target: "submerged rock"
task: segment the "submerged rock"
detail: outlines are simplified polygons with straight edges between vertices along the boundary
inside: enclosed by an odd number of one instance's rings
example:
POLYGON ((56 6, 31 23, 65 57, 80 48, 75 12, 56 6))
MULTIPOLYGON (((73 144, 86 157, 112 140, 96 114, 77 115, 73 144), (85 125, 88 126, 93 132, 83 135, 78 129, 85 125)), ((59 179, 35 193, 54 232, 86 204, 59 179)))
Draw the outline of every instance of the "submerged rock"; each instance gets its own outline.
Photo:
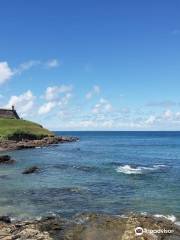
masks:
POLYGON ((11 159, 12 158, 8 155, 1 155, 0 158, 0 164, 11 164, 15 162, 15 160, 11 159))
POLYGON ((39 169, 37 166, 33 166, 31 167, 26 169, 21 173, 25 174, 29 174, 36 173, 40 170, 39 169))
POLYGON ((11 218, 8 216, 0 216, 0 222, 9 223, 11 223, 11 218))
POLYGON ((56 240, 139 240, 180 240, 180 228, 174 224, 170 221, 163 219, 158 219, 151 216, 147 216, 137 215, 132 214, 126 217, 113 216, 94 214, 82 214, 77 216, 70 220, 57 217, 47 217, 40 220, 28 221, 12 223, 0 223, 0 240, 15 239, 23 240, 27 239, 36 240, 40 239, 49 240, 53 239, 56 240), (144 229, 144 233, 138 236, 135 234, 135 230, 138 226, 144 229), (160 230, 169 230, 169 233, 161 233, 160 230), (149 232, 145 232, 145 229, 149 230, 149 232), (151 230, 155 231, 157 233, 153 233, 151 230))

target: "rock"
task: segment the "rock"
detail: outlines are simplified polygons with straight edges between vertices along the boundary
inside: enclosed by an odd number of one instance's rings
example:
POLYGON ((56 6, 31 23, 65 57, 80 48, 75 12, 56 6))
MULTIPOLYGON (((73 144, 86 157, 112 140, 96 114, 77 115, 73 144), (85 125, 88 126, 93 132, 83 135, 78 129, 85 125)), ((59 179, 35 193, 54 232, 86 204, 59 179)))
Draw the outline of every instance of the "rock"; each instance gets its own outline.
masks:
POLYGON ((11 159, 12 158, 8 155, 3 155, 1 156, 0 157, 0 164, 11 164, 15 162, 15 160, 11 159))
POLYGON ((38 226, 39 230, 44 231, 51 233, 53 233, 55 231, 60 231, 64 229, 64 225, 66 224, 66 220, 59 217, 55 217, 51 216, 49 217, 45 217, 41 220, 38 222, 38 226))
POLYGON ((0 216, 0 221, 6 223, 11 223, 11 218, 8 216, 0 216))
POLYGON ((20 221, 16 223, 6 224, 7 223, 0 224, 0 239, 7 240, 13 239, 24 240, 28 239, 35 240, 79 240, 147 240, 176 240, 180 239, 180 229, 176 225, 169 221, 162 219, 158 219, 151 216, 144 216, 140 215, 132 214, 124 218, 117 216, 113 216, 98 214, 81 214, 76 216, 70 220, 57 217, 47 217, 40 220, 24 221, 20 221), (173 230, 171 234, 166 234, 160 233, 156 234, 148 233, 144 233, 140 236, 135 235, 135 227, 140 227, 153 230, 164 229, 173 230))
POLYGON ((44 240, 50 240, 52 239, 47 232, 40 232, 39 230, 32 228, 34 227, 30 228, 31 227, 27 228, 26 228, 21 231, 17 234, 15 235, 13 239, 19 239, 21 240, 28 239, 37 240, 35 239, 39 240, 41 239, 44 240))
POLYGON ((15 240, 11 237, 13 236, 6 236, 0 239, 4 240, 15 240))
POLYGON ((31 167, 27 169, 26 169, 21 173, 26 174, 30 174, 35 173, 39 171, 39 168, 36 166, 32 166, 34 167, 31 167))
POLYGON ((16 146, 16 150, 28 149, 33 148, 35 147, 30 145, 28 146, 29 145, 20 144, 16 146))
POLYGON ((68 137, 56 136, 52 136, 50 137, 46 137, 38 140, 34 140, 24 139, 20 141, 8 140, 1 140, 0 143, 0 151, 16 150, 20 150, 24 149, 42 147, 46 147, 53 144, 55 145, 55 144, 71 142, 79 140, 77 137, 68 137))

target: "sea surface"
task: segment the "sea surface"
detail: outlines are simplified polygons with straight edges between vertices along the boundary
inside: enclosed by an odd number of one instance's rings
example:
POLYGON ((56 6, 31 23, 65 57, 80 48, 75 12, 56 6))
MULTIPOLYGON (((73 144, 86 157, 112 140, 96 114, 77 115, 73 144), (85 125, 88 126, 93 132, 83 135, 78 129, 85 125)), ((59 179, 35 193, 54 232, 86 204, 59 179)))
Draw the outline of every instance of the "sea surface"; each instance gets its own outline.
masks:
POLYGON ((174 215, 179 222, 180 218, 180 132, 55 132, 59 135, 78 136, 81 140, 77 142, 48 146, 50 147, 22 150, 20 151, 8 152, 17 162, 13 165, 0 165, 0 215, 9 215, 15 218, 29 218, 55 214, 66 217, 70 217, 75 214, 83 212, 95 212, 122 215, 130 212, 147 213, 169 216, 174 215), (23 170, 34 165, 40 167, 40 172, 35 174, 25 175, 22 174, 23 170))

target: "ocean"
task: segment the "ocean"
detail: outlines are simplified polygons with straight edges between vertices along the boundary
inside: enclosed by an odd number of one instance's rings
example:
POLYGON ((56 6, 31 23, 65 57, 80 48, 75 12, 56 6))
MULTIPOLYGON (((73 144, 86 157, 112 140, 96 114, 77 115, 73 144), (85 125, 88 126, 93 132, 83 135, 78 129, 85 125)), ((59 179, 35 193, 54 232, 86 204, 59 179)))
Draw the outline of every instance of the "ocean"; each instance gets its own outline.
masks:
POLYGON ((8 152, 9 155, 16 159, 16 163, 12 165, 0 165, 0 215, 8 215, 12 217, 21 219, 39 217, 49 215, 58 215, 66 217, 70 217, 75 214, 85 212, 94 212, 120 215, 132 212, 153 214, 158 216, 163 215, 180 221, 180 132, 55 132, 59 135, 74 136, 80 137, 80 141, 69 143, 54 145, 48 147, 8 152), (22 174, 23 170, 36 164, 41 170, 37 173, 26 175, 22 174))

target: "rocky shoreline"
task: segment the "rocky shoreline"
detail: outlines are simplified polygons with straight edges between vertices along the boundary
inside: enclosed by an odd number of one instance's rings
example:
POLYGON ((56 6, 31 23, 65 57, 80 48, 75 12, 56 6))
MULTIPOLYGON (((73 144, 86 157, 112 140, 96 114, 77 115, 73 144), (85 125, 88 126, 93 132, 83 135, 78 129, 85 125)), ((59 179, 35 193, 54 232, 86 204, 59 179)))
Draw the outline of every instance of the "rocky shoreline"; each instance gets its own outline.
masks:
MULTIPOLYGON (((156 217, 148 215, 130 214, 126 216, 120 216, 89 213, 85 213, 74 216, 70 219, 61 218, 60 216, 54 216, 44 217, 40 219, 28 220, 13 220, 8 216, 0 216, 0 240, 74 240, 180 240, 180 226, 162 217, 156 217), (138 236, 135 232, 136 227, 140 228, 137 233, 141 233, 142 229, 144 230, 143 234, 138 236)), ((54 137, 48 137, 40 140, 4 141, 0 141, 0 152, 33 148, 46 147, 50 145, 76 141, 79 139, 75 137, 62 137, 56 136, 54 137)), ((7 155, 2 155, 0 158, 0 164, 12 164, 16 162, 7 155)), ((22 174, 29 174, 38 172, 40 169, 36 166, 31 166, 23 171, 22 174)))
POLYGON ((113 216, 98 214, 85 214, 81 214, 74 217, 70 220, 59 217, 45 217, 39 220, 35 220, 21 221, 11 222, 8 217, 0 217, 0 239, 3 240, 16 240, 14 239, 23 240, 27 239, 32 240, 100 240, 138 240, 136 239, 145 240, 180 240, 180 227, 176 225, 170 221, 163 218, 157 218, 150 216, 131 214, 125 217, 117 216, 113 216), (138 226, 144 229, 144 233, 138 236, 135 234, 135 230, 138 226), (150 230, 156 231, 156 233, 152 232, 145 232, 145 229, 150 230), (164 230, 170 231, 167 233, 162 233, 161 230, 166 231, 164 230))
POLYGON ((17 150, 27 149, 31 148, 35 148, 46 147, 53 144, 57 144, 69 142, 73 142, 79 140, 77 137, 69 137, 57 136, 54 136, 50 137, 46 137, 42 139, 38 140, 34 140, 24 139, 20 141, 6 140, 0 140, 0 152, 10 151, 17 150))

